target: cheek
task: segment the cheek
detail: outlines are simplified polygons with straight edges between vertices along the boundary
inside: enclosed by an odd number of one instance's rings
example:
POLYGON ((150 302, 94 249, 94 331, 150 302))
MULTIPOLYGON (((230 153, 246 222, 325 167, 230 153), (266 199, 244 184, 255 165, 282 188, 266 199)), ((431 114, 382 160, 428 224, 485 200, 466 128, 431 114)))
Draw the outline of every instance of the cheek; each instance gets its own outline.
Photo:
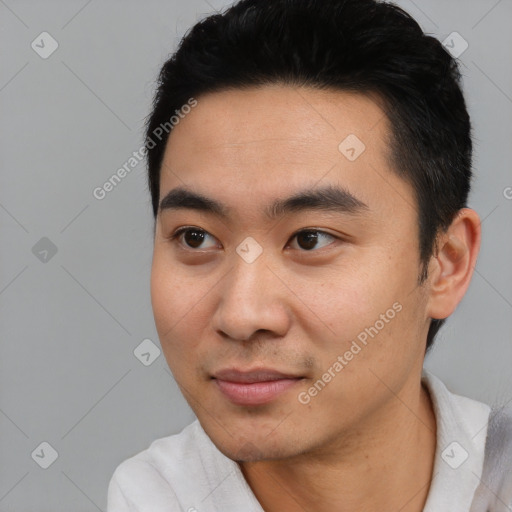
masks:
POLYGON ((203 280, 186 276, 176 271, 176 265, 171 265, 159 254, 155 251, 151 272, 151 299, 155 323, 161 344, 169 364, 175 366, 177 360, 182 360, 194 353, 194 349, 199 343, 200 338, 199 334, 203 327, 200 318, 207 315, 201 312, 205 304, 204 297, 206 293, 205 287, 207 283, 203 280))
POLYGON ((307 416, 317 419, 321 416, 333 431, 338 429, 341 423, 358 422, 362 416, 377 408, 393 396, 390 390, 400 389, 421 356, 418 341, 408 335, 415 330, 409 304, 401 301, 392 302, 391 296, 389 302, 383 301, 384 307, 374 306, 364 310, 353 310, 347 309, 339 314, 336 333, 342 333, 337 339, 333 336, 321 347, 317 346, 318 364, 318 372, 303 390, 302 401, 311 400, 305 410, 307 416), (338 403, 339 409, 332 406, 338 403))
POLYGON ((319 283, 303 286, 299 294, 310 310, 316 313, 320 321, 315 322, 326 333, 325 337, 316 336, 312 332, 311 339, 316 346, 321 356, 322 370, 328 370, 337 359, 348 351, 350 360, 344 373, 352 375, 355 379, 360 379, 360 368, 367 374, 370 366, 380 367, 400 364, 400 359, 405 362, 414 356, 416 340, 412 340, 410 333, 417 332, 418 304, 418 293, 410 293, 416 285, 416 270, 411 263, 408 268, 396 264, 396 259, 391 252, 376 251, 375 254, 360 258, 343 268, 335 268, 319 283))
MULTIPOLYGON (((320 274, 304 276, 295 275, 288 278, 294 283, 293 288, 296 294, 307 307, 308 316, 316 319, 316 325, 326 333, 330 343, 335 342, 335 348, 341 348, 359 334, 364 328, 378 320, 379 314, 384 312, 391 307, 396 297, 392 301, 393 293, 386 281, 384 270, 374 265, 370 258, 366 257, 355 258, 351 261, 344 259, 341 264, 333 266, 320 274)), ((318 337, 311 338, 316 342, 318 337)))

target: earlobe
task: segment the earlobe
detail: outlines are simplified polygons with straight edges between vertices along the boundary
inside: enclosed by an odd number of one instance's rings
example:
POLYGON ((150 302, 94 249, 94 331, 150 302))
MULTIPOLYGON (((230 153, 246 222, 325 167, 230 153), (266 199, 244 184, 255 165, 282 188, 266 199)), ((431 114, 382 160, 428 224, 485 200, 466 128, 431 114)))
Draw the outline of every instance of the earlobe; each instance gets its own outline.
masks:
POLYGON ((447 230, 438 237, 437 251, 431 263, 432 271, 430 277, 430 293, 428 311, 429 316, 434 319, 440 319, 447 318, 455 309, 467 290, 471 280, 480 246, 481 232, 481 224, 477 213, 473 209, 465 208, 460 211, 447 230))

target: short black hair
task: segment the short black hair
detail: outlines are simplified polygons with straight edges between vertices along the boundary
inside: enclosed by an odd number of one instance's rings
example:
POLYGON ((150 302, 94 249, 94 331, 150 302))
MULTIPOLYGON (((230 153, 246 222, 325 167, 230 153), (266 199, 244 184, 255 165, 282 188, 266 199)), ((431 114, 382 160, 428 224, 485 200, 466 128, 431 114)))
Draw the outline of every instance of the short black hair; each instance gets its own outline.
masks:
MULTIPOLYGON (((393 170, 413 187, 417 204, 419 229, 419 251, 422 269, 418 279, 420 284, 427 278, 427 263, 436 250, 436 236, 450 225, 459 210, 465 206, 470 189, 472 152, 471 125, 461 87, 458 63, 435 37, 426 35, 410 15, 394 4, 375 0, 241 0, 222 13, 212 15, 200 21, 187 32, 174 53, 164 64, 159 75, 152 110, 145 124, 149 190, 156 222, 160 189, 160 173, 167 140, 174 123, 169 123, 191 99, 208 93, 275 84, 357 92, 378 97, 391 126, 389 159, 393 170), (159 134, 158 143, 154 141, 155 132, 159 134)), ((430 349, 443 320, 432 319, 427 337, 426 352, 430 349)))

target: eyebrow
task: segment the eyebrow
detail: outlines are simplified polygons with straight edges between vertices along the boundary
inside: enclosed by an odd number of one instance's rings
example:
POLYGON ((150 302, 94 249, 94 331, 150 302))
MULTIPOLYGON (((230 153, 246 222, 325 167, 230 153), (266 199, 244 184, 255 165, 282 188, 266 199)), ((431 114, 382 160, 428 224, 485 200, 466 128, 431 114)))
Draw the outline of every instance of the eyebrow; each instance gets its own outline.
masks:
MULTIPOLYGON (((272 220, 290 213, 312 210, 316 210, 355 215, 369 209, 368 205, 344 188, 329 185, 313 190, 304 190, 284 199, 277 199, 263 210, 266 217, 272 220)), ((233 210, 218 201, 183 187, 177 187, 166 194, 162 199, 159 206, 159 211, 189 209, 211 214, 222 219, 229 219, 233 210)))

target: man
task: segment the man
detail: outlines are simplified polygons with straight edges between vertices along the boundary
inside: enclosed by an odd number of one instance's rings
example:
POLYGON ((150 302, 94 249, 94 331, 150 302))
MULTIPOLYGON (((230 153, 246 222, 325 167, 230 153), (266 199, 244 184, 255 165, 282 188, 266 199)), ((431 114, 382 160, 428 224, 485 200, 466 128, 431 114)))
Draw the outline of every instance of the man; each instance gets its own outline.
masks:
POLYGON ((156 326, 167 363, 198 420, 177 435, 160 439, 118 467, 109 486, 109 512, 134 511, 390 511, 466 512, 481 494, 490 406, 449 392, 441 381, 423 369, 424 357, 442 323, 455 309, 469 286, 480 244, 480 220, 466 205, 471 176, 471 130, 456 63, 437 40, 424 34, 414 20, 398 7, 370 0, 243 0, 221 15, 211 16, 196 25, 161 71, 155 101, 146 128, 150 190, 155 218, 151 294, 156 326))

